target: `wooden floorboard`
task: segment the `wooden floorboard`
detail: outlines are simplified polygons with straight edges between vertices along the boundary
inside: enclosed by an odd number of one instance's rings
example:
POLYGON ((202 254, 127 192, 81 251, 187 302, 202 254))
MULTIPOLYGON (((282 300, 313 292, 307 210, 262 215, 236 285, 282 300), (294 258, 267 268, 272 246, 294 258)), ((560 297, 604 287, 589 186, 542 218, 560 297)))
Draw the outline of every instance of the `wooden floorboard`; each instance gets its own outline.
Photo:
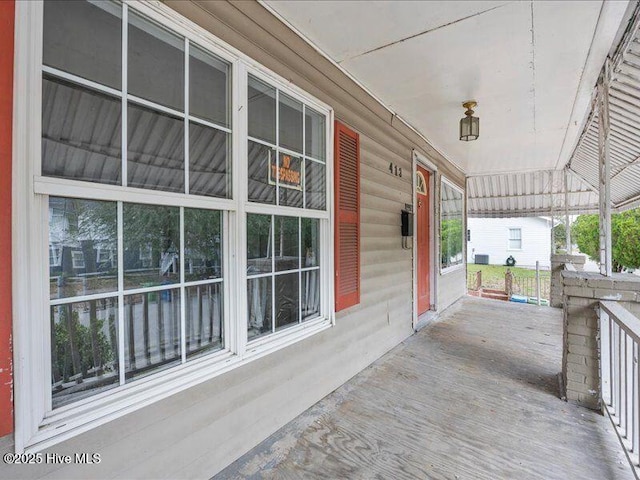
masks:
POLYGON ((602 415, 561 401, 558 397, 557 375, 561 367, 562 317, 560 310, 469 297, 445 315, 442 320, 426 327, 221 472, 215 479, 261 478, 294 479, 488 479, 559 479, 627 480, 633 477, 611 426, 602 415))

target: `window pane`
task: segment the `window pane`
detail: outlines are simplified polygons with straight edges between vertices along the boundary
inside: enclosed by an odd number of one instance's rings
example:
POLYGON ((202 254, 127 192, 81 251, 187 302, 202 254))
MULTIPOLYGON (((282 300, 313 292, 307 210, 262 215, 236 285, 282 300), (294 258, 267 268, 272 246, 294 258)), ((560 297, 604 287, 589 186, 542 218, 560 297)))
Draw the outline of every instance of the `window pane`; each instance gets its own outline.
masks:
POLYGON ((253 275, 272 271, 272 246, 271 223, 271 216, 267 215, 247 214, 247 275, 253 275))
POLYGON ((274 218, 275 224, 275 237, 274 241, 275 251, 275 265, 276 271, 282 271, 298 269, 300 264, 299 247, 299 236, 298 227, 299 219, 296 217, 283 217, 277 216, 274 218))
POLYGON ((276 299, 276 330, 299 322, 299 273, 295 273, 279 275, 275 277, 276 299))
POLYGON ((306 208, 320 210, 326 210, 326 169, 325 165, 311 160, 305 160, 305 182, 306 208))
POLYGON ((440 238, 441 248, 441 267, 444 268, 456 265, 461 264, 463 260, 463 245, 464 241, 463 220, 463 194, 456 189, 443 182, 441 185, 441 234, 440 238))
POLYGON ((185 281, 193 281, 222 277, 222 236, 221 213, 215 210, 193 209, 184 208, 185 273, 185 281))
POLYGON ((248 280, 247 285, 248 313, 248 338, 249 340, 272 332, 272 277, 268 276, 248 280))
POLYGON ((302 153, 302 132, 303 128, 302 123, 302 103, 290 97, 283 93, 280 93, 279 100, 279 146, 298 152, 302 153))
POLYGON ((107 202, 49 197, 49 258, 50 298, 54 299, 116 291, 118 286, 117 273, 117 216, 115 202, 107 202))
POLYGON ((276 140, 276 100, 276 89, 249 75, 248 86, 248 122, 249 136, 275 144, 276 140))
POLYGON ((102 84, 117 89, 121 88, 122 77, 121 62, 122 55, 121 38, 121 7, 117 4, 109 2, 61 1, 52 2, 46 1, 44 5, 43 56, 43 64, 102 84))
POLYGON ((308 107, 305 108, 305 155, 324 161, 326 158, 326 141, 325 137, 326 127, 326 120, 325 116, 308 107))
POLYGON ((125 330, 125 375, 128 380, 171 367, 181 362, 180 311, 180 289, 171 289, 124 296, 125 330))
POLYGON ((276 171, 279 172, 277 176, 279 187, 279 205, 282 205, 302 208, 303 204, 303 199, 301 179, 302 179, 301 170, 302 162, 300 158, 281 153, 280 156, 279 170, 276 165, 272 165, 270 170, 272 181, 276 171))
POLYGON ((302 228, 302 249, 303 261, 302 268, 318 266, 320 261, 319 238, 319 219, 301 218, 302 228))
POLYGON ((320 272, 319 268, 314 270, 306 271, 302 272, 302 321, 304 321, 316 318, 320 315, 320 272))
POLYGON ((223 347, 222 338, 223 313, 222 294, 222 283, 186 287, 186 345, 188 358, 195 358, 223 347))
POLYGON ((128 186, 176 192, 184 192, 184 121, 170 115, 129 103, 128 112, 128 156, 127 160, 128 186))
POLYGON ((251 201, 270 204, 275 204, 275 180, 271 181, 270 172, 272 164, 275 168, 275 150, 269 147, 254 142, 248 141, 248 199, 251 201))
POLYGON ((174 207, 134 204, 125 203, 123 208, 124 246, 124 274, 125 288, 129 289, 176 283, 179 279, 179 254, 180 240, 179 207, 174 207))
POLYGON ((191 122, 189 136, 189 190, 190 194, 203 195, 224 198, 231 198, 231 143, 230 134, 191 122))
POLYGON ((226 127, 230 127, 229 87, 230 69, 229 64, 200 49, 190 43, 189 74, 189 110, 190 114, 226 127))
POLYGON ((42 175, 111 184, 121 184, 121 100, 77 85, 45 77, 43 81, 42 126, 42 175))
POLYGON ((184 40, 153 23, 137 15, 130 10, 129 17, 128 44, 128 92, 139 97, 182 111, 184 110, 184 40))
POLYGON ((51 307, 51 373, 53 409, 81 399, 91 396, 119 385, 118 360, 118 333, 117 329, 118 307, 117 297, 74 303, 51 307))

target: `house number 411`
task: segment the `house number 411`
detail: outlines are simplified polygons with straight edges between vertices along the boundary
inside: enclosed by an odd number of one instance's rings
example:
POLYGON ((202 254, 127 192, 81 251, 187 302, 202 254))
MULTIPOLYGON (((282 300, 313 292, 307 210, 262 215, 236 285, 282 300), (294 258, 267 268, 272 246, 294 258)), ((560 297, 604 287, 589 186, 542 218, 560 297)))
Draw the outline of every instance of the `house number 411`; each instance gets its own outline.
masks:
POLYGON ((390 173, 395 176, 400 177, 402 177, 402 168, 400 168, 395 164, 391 162, 390 161, 388 169, 390 173))

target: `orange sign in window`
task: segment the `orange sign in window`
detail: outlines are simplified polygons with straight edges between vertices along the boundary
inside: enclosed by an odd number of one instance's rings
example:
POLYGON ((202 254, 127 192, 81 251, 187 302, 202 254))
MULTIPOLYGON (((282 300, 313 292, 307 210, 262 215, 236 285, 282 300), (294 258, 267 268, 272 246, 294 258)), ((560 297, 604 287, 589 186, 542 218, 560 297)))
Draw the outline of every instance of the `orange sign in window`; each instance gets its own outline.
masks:
POLYGON ((273 163, 270 156, 269 175, 269 183, 273 185, 276 183, 276 178, 281 188, 282 187, 298 190, 302 190, 301 181, 301 168, 302 164, 301 159, 290 155, 281 153, 279 165, 273 163))

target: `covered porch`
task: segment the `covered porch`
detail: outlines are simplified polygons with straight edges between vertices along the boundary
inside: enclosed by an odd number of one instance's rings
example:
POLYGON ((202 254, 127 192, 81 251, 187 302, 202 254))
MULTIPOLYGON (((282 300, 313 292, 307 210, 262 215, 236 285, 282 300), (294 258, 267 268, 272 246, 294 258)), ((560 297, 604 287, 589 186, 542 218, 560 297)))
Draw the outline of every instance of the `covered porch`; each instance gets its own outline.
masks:
POLYGON ((467 297, 449 309, 439 320, 420 331, 236 461, 214 478, 426 478, 459 479, 630 479, 634 477, 609 420, 598 413, 560 400, 558 374, 561 367, 563 336, 562 310, 467 297))

